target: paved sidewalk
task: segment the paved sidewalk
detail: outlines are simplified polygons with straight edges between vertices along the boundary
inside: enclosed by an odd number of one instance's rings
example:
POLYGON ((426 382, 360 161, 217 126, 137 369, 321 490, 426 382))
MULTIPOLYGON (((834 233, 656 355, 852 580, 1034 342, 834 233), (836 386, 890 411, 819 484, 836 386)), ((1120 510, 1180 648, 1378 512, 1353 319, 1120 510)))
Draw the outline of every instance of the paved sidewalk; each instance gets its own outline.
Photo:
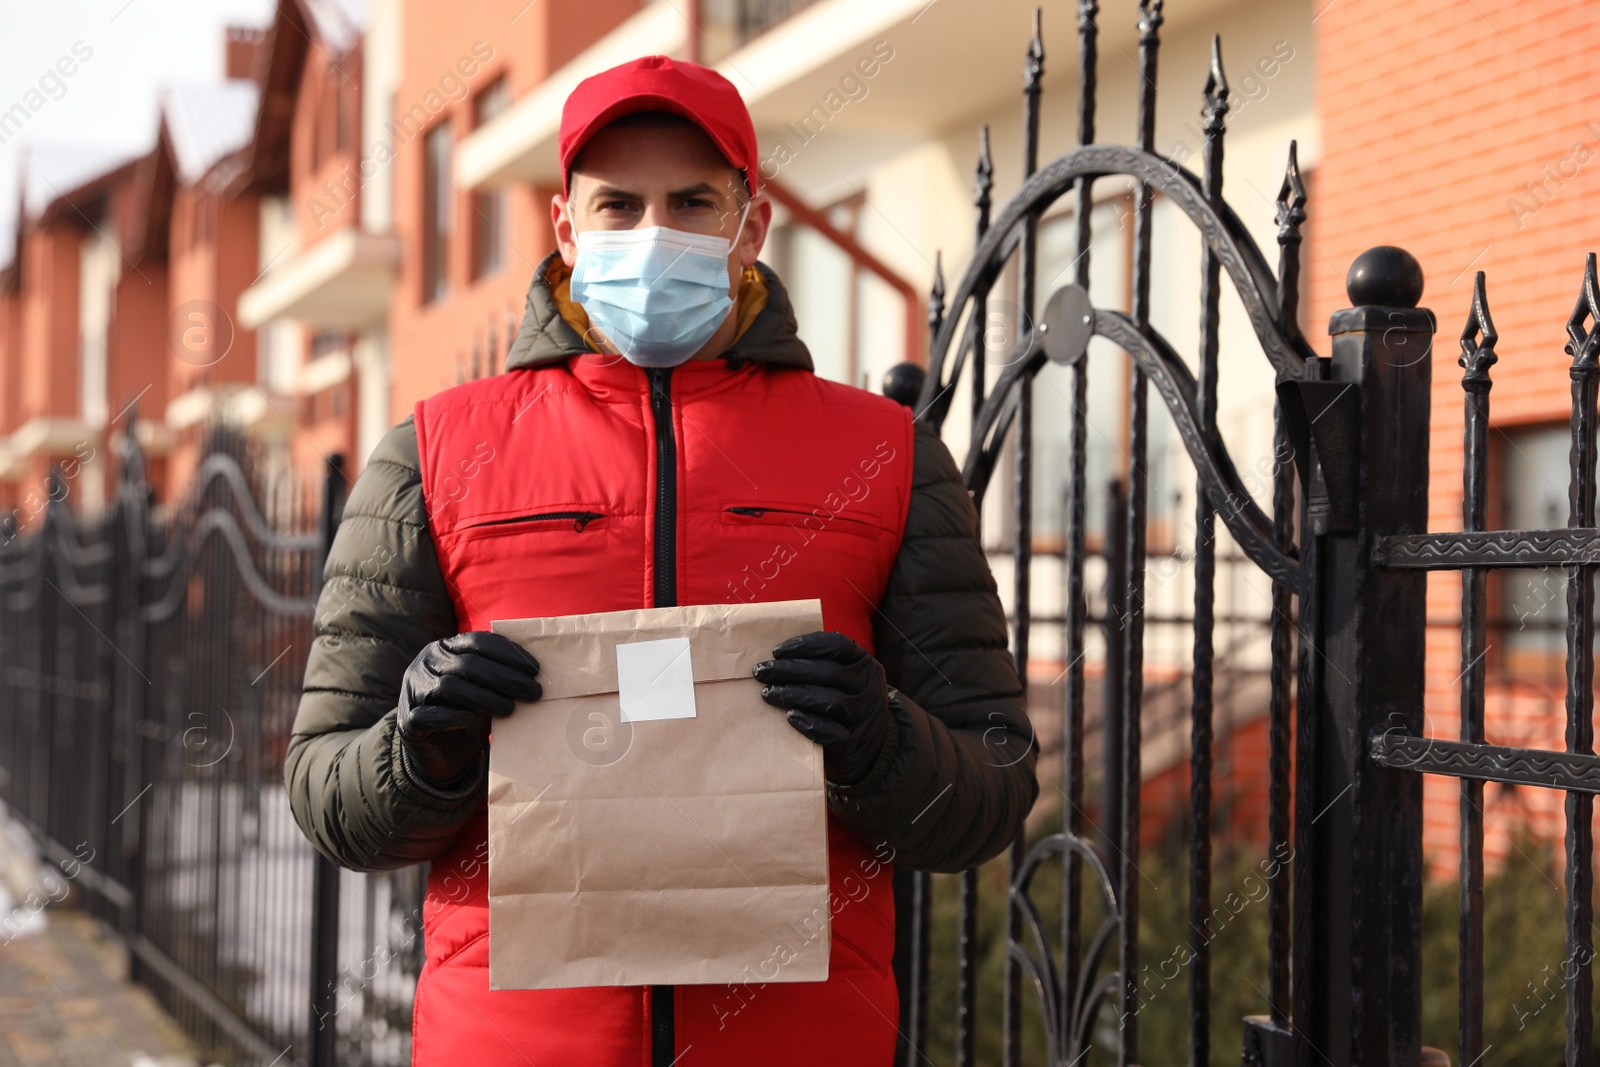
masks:
POLYGON ((82 911, 71 909, 50 909, 45 931, 0 942, 0 1067, 18 1067, 49 1064, 53 1067, 114 1067, 125 1064, 134 1067, 192 1067, 196 1062, 192 1048, 147 990, 126 980, 128 958, 118 942, 82 911))

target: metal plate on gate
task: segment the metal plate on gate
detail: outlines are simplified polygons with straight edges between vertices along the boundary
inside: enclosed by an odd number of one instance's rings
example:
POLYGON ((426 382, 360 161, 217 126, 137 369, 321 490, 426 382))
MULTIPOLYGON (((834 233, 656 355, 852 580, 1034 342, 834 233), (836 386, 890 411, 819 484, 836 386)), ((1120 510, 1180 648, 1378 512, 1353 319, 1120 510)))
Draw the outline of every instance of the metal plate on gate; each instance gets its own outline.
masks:
POLYGON ((1048 299, 1039 328, 1040 340, 1046 355, 1052 362, 1063 365, 1075 363, 1085 355, 1088 343, 1094 332, 1094 311, 1087 291, 1079 285, 1069 284, 1056 289, 1048 299))

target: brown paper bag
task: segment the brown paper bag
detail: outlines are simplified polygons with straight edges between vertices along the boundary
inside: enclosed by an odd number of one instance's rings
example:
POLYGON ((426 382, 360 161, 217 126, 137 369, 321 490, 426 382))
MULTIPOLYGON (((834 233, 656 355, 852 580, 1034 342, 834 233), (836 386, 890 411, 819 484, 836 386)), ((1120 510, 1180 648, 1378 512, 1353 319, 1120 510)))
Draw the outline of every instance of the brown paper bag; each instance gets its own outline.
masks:
POLYGON ((789 726, 782 712, 762 701, 752 670, 783 639, 822 628, 820 600, 696 606, 494 622, 493 629, 526 647, 539 660, 543 697, 494 722, 489 774, 490 987, 495 990, 620 985, 734 983, 779 959, 776 981, 819 981, 827 978, 830 943, 826 815, 821 750, 789 726))

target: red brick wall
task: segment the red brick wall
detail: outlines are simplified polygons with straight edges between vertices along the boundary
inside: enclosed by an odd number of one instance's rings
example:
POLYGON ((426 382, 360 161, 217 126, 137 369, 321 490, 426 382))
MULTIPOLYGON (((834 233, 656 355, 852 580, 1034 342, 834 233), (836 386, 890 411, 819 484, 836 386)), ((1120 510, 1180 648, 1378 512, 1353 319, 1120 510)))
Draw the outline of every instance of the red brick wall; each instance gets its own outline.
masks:
MULTIPOLYGON (((108 397, 109 417, 114 419, 137 397, 138 418, 162 420, 168 399, 166 331, 168 308, 167 265, 161 262, 147 261, 135 271, 125 267, 117 285, 114 326, 110 333, 108 355, 108 397)), ((112 430, 126 429, 120 424, 112 430)))
POLYGON ((360 223, 360 186, 362 50, 358 46, 343 56, 334 56, 320 40, 318 47, 309 50, 296 101, 290 139, 290 197, 300 246, 305 249, 328 235, 360 223), (346 108, 347 148, 336 148, 337 108, 346 108))
MULTIPOLYGON (((1228 730, 1219 722, 1213 745, 1212 808, 1214 842, 1218 844, 1264 846, 1269 842, 1270 794, 1270 720, 1265 714, 1228 730)), ((1187 753, 1180 761, 1144 779, 1141 790, 1141 849, 1155 849, 1163 837, 1179 830, 1190 814, 1191 764, 1187 753)))
POLYGON ((230 26, 225 31, 224 47, 225 51, 225 77, 232 79, 256 78, 264 65, 268 43, 268 36, 263 30, 246 27, 230 26))
POLYGON ((503 351, 507 319, 519 320, 534 266, 555 246, 548 219, 551 189, 510 188, 507 192, 504 232, 510 244, 502 270, 475 281, 471 276, 471 198, 460 189, 454 203, 454 231, 448 255, 450 295, 429 305, 422 302, 422 195, 425 134, 442 122, 451 122, 456 145, 472 130, 472 99, 501 76, 506 76, 513 100, 525 95, 553 70, 639 9, 635 0, 599 0, 581 5, 527 4, 525 0, 478 0, 448 5, 406 4, 403 34, 403 79, 395 97, 395 124, 417 104, 432 112, 426 128, 398 145, 395 162, 395 230, 404 242, 403 265, 391 311, 392 418, 397 421, 409 413, 418 400, 456 382, 457 365, 468 362, 474 343, 486 345, 491 323, 497 328, 497 344, 503 351), (465 85, 465 93, 439 93, 442 76, 453 71, 465 85), (472 73, 464 77, 456 64, 465 58, 472 73))
POLYGON ((18 424, 42 415, 76 415, 78 411, 78 302, 80 230, 69 224, 58 221, 23 236, 21 387, 18 424))
MULTIPOLYGON (((0 420, 0 435, 9 435, 19 424, 18 412, 20 408, 21 297, 17 289, 0 290, 0 362, 0 420)), ((0 480, 0 523, 4 522, 23 491, 22 484, 12 480, 0 480)), ((12 535, 7 527, 0 525, 0 543, 4 543, 12 535)))
POLYGON ((225 333, 217 334, 217 344, 227 347, 222 351, 189 352, 180 344, 173 347, 185 352, 187 359, 174 354, 170 367, 170 390, 174 397, 199 386, 227 382, 253 382, 256 377, 256 348, 254 331, 239 328, 235 314, 238 296, 259 273, 258 252, 259 202, 256 196, 229 198, 202 185, 180 189, 175 197, 171 245, 171 299, 174 311, 195 300, 214 304, 227 318, 221 329, 231 328, 231 346, 225 333))
POLYGON ((20 393, 21 303, 19 290, 14 289, 0 291, 0 353, 4 359, 4 373, 0 375, 0 434, 8 434, 19 425, 20 393))
MULTIPOLYGON (((174 399, 193 389, 229 383, 255 383, 257 376, 256 332, 239 327, 236 313, 238 296, 259 275, 259 199, 253 195, 232 198, 210 188, 204 178, 196 186, 179 188, 174 198, 169 259, 169 325, 167 370, 169 396, 174 399), (184 329, 212 330, 210 340, 198 348, 184 339, 184 329)), ((197 464, 202 428, 197 425, 184 429, 167 465, 172 487, 181 493, 197 464)))
MULTIPOLYGON (((1318 99, 1325 148, 1311 190, 1312 224, 1304 258, 1310 283, 1308 333, 1325 353, 1327 316, 1346 304, 1342 274, 1361 251, 1376 244, 1400 244, 1419 258, 1427 279, 1423 301, 1440 319, 1433 359, 1430 530, 1459 530, 1463 416, 1457 338, 1466 319, 1475 270, 1487 271, 1490 304, 1501 338, 1490 419, 1495 429, 1567 418, 1569 399, 1564 324, 1578 292, 1585 253, 1600 246, 1593 220, 1600 205, 1600 80, 1591 67, 1600 39, 1600 20, 1586 0, 1339 0, 1318 17, 1318 99)), ((1444 574, 1430 578, 1427 715, 1431 734, 1459 737, 1459 578, 1444 574)), ((1501 688, 1491 693, 1489 738, 1525 745, 1562 748, 1561 700, 1521 703, 1501 688)), ((1505 855, 1507 831, 1521 817, 1559 833, 1560 794, 1487 787, 1490 857, 1505 855)), ((1429 778, 1424 844, 1436 853, 1438 872, 1454 869, 1459 795, 1454 781, 1429 778)))

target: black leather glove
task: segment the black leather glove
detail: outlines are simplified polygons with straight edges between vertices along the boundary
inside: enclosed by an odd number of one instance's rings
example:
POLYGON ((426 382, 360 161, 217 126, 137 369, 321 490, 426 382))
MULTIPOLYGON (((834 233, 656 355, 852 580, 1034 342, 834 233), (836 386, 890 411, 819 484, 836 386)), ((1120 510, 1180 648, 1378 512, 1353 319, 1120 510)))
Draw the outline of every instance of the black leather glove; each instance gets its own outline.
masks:
POLYGON ((399 739, 407 769, 424 784, 447 790, 457 785, 485 748, 493 717, 509 716, 516 702, 537 700, 543 691, 536 677, 539 665, 529 653, 504 636, 492 632, 476 631, 455 635, 426 645, 407 668, 401 689, 397 713, 399 739))
POLYGON ((854 641, 840 633, 817 631, 784 641, 773 649, 775 659, 757 664, 753 676, 765 684, 761 694, 765 702, 787 710, 787 720, 797 731, 823 747, 825 772, 830 779, 841 784, 857 783, 867 775, 883 748, 890 725, 888 690, 883 666, 854 641))

